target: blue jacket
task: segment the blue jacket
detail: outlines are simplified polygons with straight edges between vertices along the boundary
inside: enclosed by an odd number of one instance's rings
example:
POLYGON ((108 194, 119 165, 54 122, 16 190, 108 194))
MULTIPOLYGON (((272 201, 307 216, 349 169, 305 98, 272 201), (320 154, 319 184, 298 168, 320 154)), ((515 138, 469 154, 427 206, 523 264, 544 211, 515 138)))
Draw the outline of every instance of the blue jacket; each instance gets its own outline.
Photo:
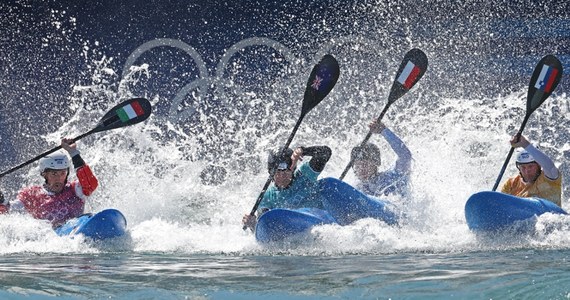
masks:
POLYGON ((391 131, 386 127, 382 132, 382 134, 398 157, 394 168, 383 172, 380 172, 365 182, 358 182, 356 188, 368 195, 379 197, 391 195, 398 195, 405 198, 405 197, 409 196, 409 186, 408 184, 410 179, 412 155, 401 139, 400 139, 391 131))
POLYGON ((308 162, 304 162, 295 170, 292 183, 286 189, 279 189, 273 183, 266 191, 260 204, 260 209, 267 208, 271 209, 276 208, 284 208, 293 209, 305 207, 311 207, 323 209, 323 205, 321 199, 319 184, 317 178, 320 173, 312 169, 308 162))

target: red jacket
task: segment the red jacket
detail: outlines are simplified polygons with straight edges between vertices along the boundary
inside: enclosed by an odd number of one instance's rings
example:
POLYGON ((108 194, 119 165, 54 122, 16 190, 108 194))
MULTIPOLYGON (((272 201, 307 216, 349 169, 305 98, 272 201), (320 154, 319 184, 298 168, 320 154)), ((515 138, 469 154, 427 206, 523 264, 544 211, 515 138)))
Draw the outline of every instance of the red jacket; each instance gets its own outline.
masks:
MULTIPOLYGON (((55 194, 47 190, 42 186, 32 186, 22 189, 17 196, 18 201, 22 204, 26 211, 30 213, 34 218, 48 220, 56 227, 64 223, 68 220, 79 216, 84 213, 85 201, 87 196, 91 195, 98 185, 98 182, 88 165, 84 165, 76 170, 77 176, 79 180, 68 182, 64 188, 60 193, 55 194)), ((0 205, 0 212, 5 212, 9 207, 9 205, 0 205)), ((13 202, 13 206, 20 205, 13 202)))

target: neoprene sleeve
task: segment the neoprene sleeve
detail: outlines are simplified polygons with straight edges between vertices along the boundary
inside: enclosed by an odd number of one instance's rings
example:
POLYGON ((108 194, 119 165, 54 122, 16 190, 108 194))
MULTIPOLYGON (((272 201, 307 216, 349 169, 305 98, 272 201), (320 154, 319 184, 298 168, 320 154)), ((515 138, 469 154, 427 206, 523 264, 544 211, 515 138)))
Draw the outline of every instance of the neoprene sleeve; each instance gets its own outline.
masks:
POLYGON ((301 147, 303 150, 303 155, 311 156, 312 157, 309 164, 312 169, 317 172, 322 172, 332 154, 332 150, 327 146, 313 146, 311 147, 301 147))
POLYGON ((75 154, 77 155, 72 156, 72 160, 74 167, 74 169, 77 169, 85 165, 85 163, 84 161, 79 154, 75 154))

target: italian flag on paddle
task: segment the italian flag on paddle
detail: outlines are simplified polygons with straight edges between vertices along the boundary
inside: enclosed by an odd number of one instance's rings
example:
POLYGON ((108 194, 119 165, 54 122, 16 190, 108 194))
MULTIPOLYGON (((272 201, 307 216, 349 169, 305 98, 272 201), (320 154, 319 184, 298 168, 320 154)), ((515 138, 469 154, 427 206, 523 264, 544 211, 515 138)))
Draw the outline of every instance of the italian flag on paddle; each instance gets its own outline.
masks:
POLYGON ((408 62, 405 67, 401 74, 398 78, 397 81, 402 84, 404 88, 409 89, 413 86, 417 79, 419 74, 420 74, 420 68, 413 63, 412 61, 408 61, 408 62))
POLYGON ((139 116, 144 115, 144 110, 140 104, 138 100, 136 100, 118 109, 116 112, 122 122, 126 122, 139 116))

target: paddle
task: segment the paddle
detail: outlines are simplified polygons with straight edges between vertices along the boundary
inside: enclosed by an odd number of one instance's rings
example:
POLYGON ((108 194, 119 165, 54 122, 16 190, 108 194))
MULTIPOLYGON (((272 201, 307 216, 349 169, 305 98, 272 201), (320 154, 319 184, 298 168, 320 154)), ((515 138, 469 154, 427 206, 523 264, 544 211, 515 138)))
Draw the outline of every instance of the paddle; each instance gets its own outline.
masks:
MULTIPOLYGON (((550 95, 556 87, 560 81, 563 73, 563 69, 560 61, 554 55, 548 55, 543 57, 536 66, 530 81, 527 97, 526 114, 522 124, 516 135, 518 140, 519 139, 530 116, 550 95)), ((512 146, 503 165, 499 175, 493 187, 492 191, 496 191, 510 159, 514 151, 512 146)))
MULTIPOLYGON (((381 121, 390 106, 394 102, 412 88, 421 78, 427 69, 428 63, 428 59, 424 52, 418 49, 412 49, 406 53, 393 82, 389 96, 388 101, 377 120, 377 123, 381 121)), ((352 166, 354 162, 352 156, 351 159, 341 175, 338 179, 343 180, 348 171, 352 166)), ((369 132, 361 143, 360 147, 364 146, 372 135, 372 130, 369 130, 369 132)))
MULTIPOLYGON (((339 66, 337 61, 332 55, 325 55, 313 68, 308 80, 304 96, 301 114, 290 135, 287 141, 280 152, 282 156, 288 148, 303 119, 308 112, 317 105, 325 98, 335 85, 338 79, 340 72, 339 66)), ((272 175, 270 175, 266 182, 251 211, 250 216, 254 215, 264 195, 272 180, 272 175)), ((243 226, 243 230, 247 230, 247 226, 243 226)))
MULTIPOLYGON (((152 108, 148 100, 144 98, 134 98, 129 100, 128 100, 121 103, 112 108, 108 113, 104 115, 95 128, 73 139, 75 141, 94 133, 114 129, 139 123, 145 120, 150 116, 152 108)), ((62 148, 60 145, 58 147, 43 153, 21 164, 1 173, 0 174, 0 178, 17 170, 33 162, 62 148)))

